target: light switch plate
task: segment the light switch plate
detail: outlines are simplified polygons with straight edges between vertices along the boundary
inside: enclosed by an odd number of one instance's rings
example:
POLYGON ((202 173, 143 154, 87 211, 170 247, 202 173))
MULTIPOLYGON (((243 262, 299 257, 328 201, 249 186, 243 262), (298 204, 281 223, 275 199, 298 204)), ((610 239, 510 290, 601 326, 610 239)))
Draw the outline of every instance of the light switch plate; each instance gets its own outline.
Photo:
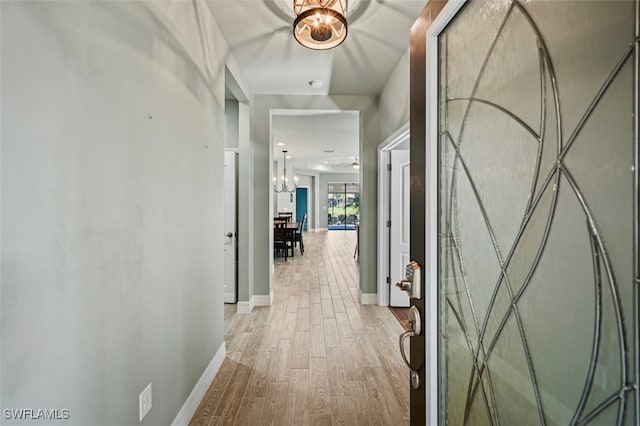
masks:
POLYGON ((140 393, 139 398, 139 420, 141 423, 143 419, 152 407, 152 385, 151 383, 140 393))

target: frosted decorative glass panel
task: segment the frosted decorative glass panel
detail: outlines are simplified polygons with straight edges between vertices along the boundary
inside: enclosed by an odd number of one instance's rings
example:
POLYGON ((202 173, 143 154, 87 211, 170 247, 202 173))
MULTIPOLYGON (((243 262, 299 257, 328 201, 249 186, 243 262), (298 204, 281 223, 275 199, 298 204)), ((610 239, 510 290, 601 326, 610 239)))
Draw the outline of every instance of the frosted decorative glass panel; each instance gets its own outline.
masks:
POLYGON ((634 269, 637 275, 637 183, 637 145, 635 104, 638 6, 635 1, 485 1, 469 1, 439 37, 439 317, 439 391, 441 424, 453 425, 627 425, 638 424, 637 383, 638 353, 637 296, 634 291, 634 269))

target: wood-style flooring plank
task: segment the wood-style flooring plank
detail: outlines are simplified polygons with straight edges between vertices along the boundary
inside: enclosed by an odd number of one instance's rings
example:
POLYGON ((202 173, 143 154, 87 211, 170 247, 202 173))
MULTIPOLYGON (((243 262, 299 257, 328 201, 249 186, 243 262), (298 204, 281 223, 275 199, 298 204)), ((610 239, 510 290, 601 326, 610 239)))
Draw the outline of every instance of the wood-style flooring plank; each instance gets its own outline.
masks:
POLYGON ((297 315, 296 322, 296 332, 305 331, 309 331, 310 315, 310 308, 299 308, 297 315))
POLYGON ((292 339, 280 339, 280 343, 278 347, 278 357, 276 375, 275 373, 274 381, 289 381, 290 375, 290 367, 289 363, 292 355, 292 350, 293 344, 292 339))
POLYGON ((310 304, 309 313, 309 324, 311 325, 315 325, 322 324, 322 305, 319 303, 312 303, 310 304))
POLYGON ((309 351, 310 353, 310 339, 308 330, 303 332, 296 332, 293 342, 292 352, 290 358, 289 367, 293 369, 308 369, 310 360, 309 351))
POLYGON ((309 369, 292 369, 289 382, 287 405, 285 424, 298 425, 308 425, 310 420, 308 405, 309 373, 309 369))
POLYGON ((238 364, 224 393, 221 401, 215 413, 218 416, 226 417, 231 416, 236 416, 246 388, 247 386, 251 370, 249 366, 242 364, 238 364))
POLYGON ((324 334, 324 329, 321 323, 320 325, 311 325, 309 330, 310 340, 310 357, 326 357, 326 348, 324 334))
POLYGON ((286 313, 282 327, 279 337, 286 339, 290 339, 294 337, 296 329, 297 312, 290 312, 286 313))
POLYGON ((343 362, 342 349, 339 347, 329 347, 326 349, 327 353, 327 368, 331 373, 328 378, 329 382, 330 395, 332 396, 349 395, 345 373, 344 360, 343 362))
POLYGON ((332 421, 334 426, 352 426, 358 424, 353 399, 349 396, 343 396, 339 397, 330 397, 330 406, 332 414, 332 421))
POLYGON ((323 323, 325 338, 325 344, 327 348, 333 348, 341 346, 340 337, 339 337, 337 325, 335 319, 324 319, 323 323))
POLYGON ((330 415, 331 413, 329 391, 329 385, 328 378, 329 374, 325 358, 319 357, 317 358, 311 358, 309 372, 309 392, 310 394, 309 399, 310 413, 313 415, 330 415))
POLYGON ((288 388, 289 384, 288 382, 269 382, 266 389, 265 401, 261 415, 261 424, 268 425, 284 425, 287 403, 288 388))
POLYGON ((235 370, 237 363, 229 359, 225 359, 218 372, 214 380, 211 384, 198 408, 195 413, 190 423, 190 426, 203 426, 209 424, 221 401, 224 393, 235 370))

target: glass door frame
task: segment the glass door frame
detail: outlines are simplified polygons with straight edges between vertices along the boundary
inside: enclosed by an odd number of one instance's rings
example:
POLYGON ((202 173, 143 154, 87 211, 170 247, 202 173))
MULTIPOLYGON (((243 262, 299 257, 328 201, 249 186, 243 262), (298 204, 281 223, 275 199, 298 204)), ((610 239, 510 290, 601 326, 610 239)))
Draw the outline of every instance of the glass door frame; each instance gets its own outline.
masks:
POLYGON ((329 182, 327 185, 327 205, 328 203, 327 212, 331 207, 331 215, 334 220, 333 210, 333 206, 329 207, 330 202, 329 201, 331 195, 339 194, 344 196, 343 219, 339 225, 343 226, 340 228, 330 228, 331 223, 327 223, 328 230, 355 230, 360 218, 359 213, 355 215, 355 223, 349 224, 349 218, 353 215, 347 215, 347 203, 349 199, 349 195, 355 195, 354 200, 360 198, 360 184, 357 182, 329 182), (343 186, 343 192, 333 192, 329 190, 333 186, 343 186), (349 192, 348 189, 357 186, 358 192, 349 192), (348 225, 353 225, 353 228, 348 226, 348 225))
MULTIPOLYGON (((438 147, 439 143, 438 128, 439 59, 438 38, 440 34, 468 0, 430 1, 412 28, 411 47, 411 153, 412 175, 421 174, 425 182, 424 196, 421 200, 424 211, 424 247, 416 247, 418 238, 412 238, 411 258, 420 261, 419 257, 424 258, 425 283, 438 283, 439 273, 438 240, 438 147), (416 256, 416 251, 421 251, 424 256, 416 256), (418 170, 414 171, 414 165, 418 170)), ((439 326, 438 293, 438 285, 427 285, 423 290, 424 302, 422 311, 424 320, 423 329, 428 331, 424 339, 424 364, 424 375, 425 421, 420 423, 435 425, 440 423, 439 396, 439 369, 438 360, 439 356, 438 335, 439 326)), ((414 188, 411 192, 412 200, 411 227, 413 235, 416 231, 415 222, 422 218, 414 216, 414 188)), ((412 425, 418 413, 414 413, 412 394, 412 425)), ((412 359, 415 351, 412 344, 412 359)))

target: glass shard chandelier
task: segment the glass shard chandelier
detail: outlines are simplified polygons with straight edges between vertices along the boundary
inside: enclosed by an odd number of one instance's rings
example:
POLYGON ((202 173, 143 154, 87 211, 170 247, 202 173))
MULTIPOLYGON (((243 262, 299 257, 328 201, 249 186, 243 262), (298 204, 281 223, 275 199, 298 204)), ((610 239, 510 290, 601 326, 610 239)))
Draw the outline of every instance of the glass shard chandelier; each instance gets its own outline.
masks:
POLYGON ((347 0, 294 0, 293 4, 296 17, 293 26, 293 32, 294 36, 299 43, 304 46, 311 49, 322 50, 330 49, 339 45, 346 39, 347 33, 347 23, 346 18, 347 0))
MULTIPOLYGON (((275 193, 285 193, 283 192, 291 193, 295 192, 297 188, 297 184, 295 182, 292 189, 289 189, 288 184, 287 172, 286 167, 287 150, 283 150, 283 174, 281 182, 281 186, 279 189, 277 186, 276 177, 273 178, 273 185, 275 193)), ((297 181, 297 177, 295 177, 294 180, 297 181)))

